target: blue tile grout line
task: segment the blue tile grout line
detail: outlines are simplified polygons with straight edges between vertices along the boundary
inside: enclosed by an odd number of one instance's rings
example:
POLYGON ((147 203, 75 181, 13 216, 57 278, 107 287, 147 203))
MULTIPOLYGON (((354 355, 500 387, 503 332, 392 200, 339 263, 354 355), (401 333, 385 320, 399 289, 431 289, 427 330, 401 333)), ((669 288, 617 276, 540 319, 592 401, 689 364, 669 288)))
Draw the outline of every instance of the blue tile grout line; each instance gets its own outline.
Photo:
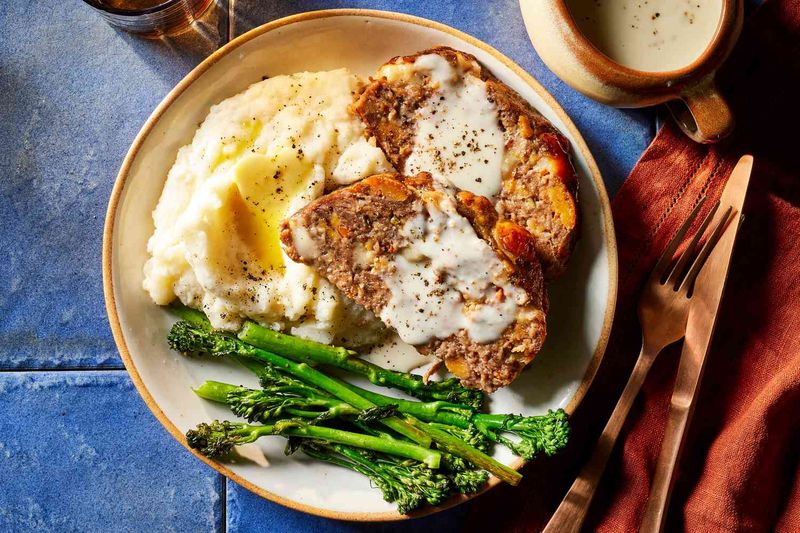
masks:
MULTIPOLYGON (((93 366, 77 365, 72 366, 68 365, 53 367, 42 366, 38 367, 16 366, 5 366, 0 360, 0 373, 8 374, 17 373, 29 373, 87 372, 106 371, 126 371, 125 366, 120 362, 108 364, 101 363, 93 366)), ((221 34, 217 49, 230 41, 231 33, 233 29, 232 17, 233 13, 233 0, 216 0, 223 14, 224 12, 226 17, 225 30, 221 34)), ((114 355, 118 357, 118 353, 115 348, 114 355)))
POLYGON ((115 366, 111 367, 107 366, 93 366, 91 367, 69 367, 61 368, 31 367, 22 367, 10 368, 0 367, 0 373, 43 373, 92 372, 123 372, 127 373, 127 369, 123 366, 115 366))
POLYGON ((227 533, 228 529, 227 502, 227 485, 228 477, 218 474, 220 506, 220 526, 219 531, 222 533, 227 533))
POLYGON ((120 371, 97 372, 21 372, 0 374, 0 478, 0 531, 124 531, 132 533, 154 531, 220 531, 219 476, 190 454, 162 427, 139 396, 127 376, 120 371))

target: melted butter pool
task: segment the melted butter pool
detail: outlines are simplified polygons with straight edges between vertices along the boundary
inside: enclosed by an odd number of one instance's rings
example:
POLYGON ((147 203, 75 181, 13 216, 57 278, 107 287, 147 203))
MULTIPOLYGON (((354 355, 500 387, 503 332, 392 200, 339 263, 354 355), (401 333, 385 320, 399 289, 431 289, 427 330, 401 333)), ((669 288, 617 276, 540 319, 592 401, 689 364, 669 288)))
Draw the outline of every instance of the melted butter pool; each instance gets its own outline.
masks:
POLYGON ((254 254, 263 268, 267 270, 281 270, 285 267, 279 239, 280 225, 294 199, 307 187, 312 171, 312 166, 295 151, 284 150, 275 155, 250 154, 239 161, 234 169, 233 185, 229 197, 232 221, 241 240, 254 254))

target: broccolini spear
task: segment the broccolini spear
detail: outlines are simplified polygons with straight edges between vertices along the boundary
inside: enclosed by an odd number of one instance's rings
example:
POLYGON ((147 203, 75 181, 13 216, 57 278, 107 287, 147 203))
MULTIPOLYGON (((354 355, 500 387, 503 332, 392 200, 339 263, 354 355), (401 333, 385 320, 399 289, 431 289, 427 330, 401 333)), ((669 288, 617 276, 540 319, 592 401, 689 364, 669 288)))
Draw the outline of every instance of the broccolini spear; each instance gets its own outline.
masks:
POLYGON ((552 456, 566 447, 570 433, 568 417, 563 409, 549 410, 546 414, 527 417, 508 414, 489 414, 463 411, 466 406, 437 406, 424 403, 393 398, 346 383, 347 388, 380 406, 395 405, 399 411, 425 421, 467 429, 473 427, 492 442, 499 443, 509 448, 515 454, 527 460, 532 460, 541 453, 552 456), (508 438, 507 434, 516 435, 515 439, 508 438))
MULTIPOLYGON (((517 484, 522 477, 519 473, 494 459, 486 454, 488 443, 483 435, 472 428, 463 429, 431 423, 424 431, 430 435, 440 449, 447 452, 444 456, 448 468, 454 472, 471 470, 476 465, 494 474, 501 479, 512 484, 517 484)), ((194 391, 200 396, 209 400, 228 404, 233 412, 246 417, 249 421, 270 422, 271 411, 254 409, 254 405, 275 403, 270 396, 275 395, 278 385, 294 379, 289 376, 282 376, 281 372, 267 365, 260 369, 252 362, 246 362, 246 367, 259 372, 264 390, 257 390, 216 382, 206 382, 194 391)), ((396 405, 386 404, 371 410, 367 410, 355 417, 355 424, 373 421, 389 413, 380 412, 380 408, 396 409, 396 405)), ((308 417, 319 417, 317 412, 305 410, 308 417)), ((412 417, 407 420, 417 426, 421 423, 412 417)), ((343 416, 351 416, 350 412, 342 410, 343 416)), ((305 390, 309 388, 295 387, 295 390, 305 390)), ((369 431, 366 427, 358 426, 364 430, 369 431)), ((312 391, 310 398, 316 398, 312 391)))
MULTIPOLYGON (((169 345, 175 350, 186 353, 207 353, 217 356, 232 356, 247 357, 267 363, 331 394, 357 408, 364 410, 376 407, 376 404, 356 393, 343 381, 325 375, 304 363, 296 363, 272 353, 254 347, 236 338, 184 321, 179 321, 172 328, 168 336, 169 345)), ((438 448, 463 459, 491 473, 509 484, 517 485, 523 477, 520 473, 494 459, 485 453, 447 432, 425 423, 411 416, 406 416, 404 420, 396 417, 390 417, 380 420, 384 425, 417 442, 423 442, 418 435, 411 436, 408 427, 419 430, 419 434, 436 442, 438 448)))
MULTIPOLYGON (((357 352, 345 348, 332 346, 296 337, 269 329, 247 320, 238 335, 240 339, 254 346, 298 362, 329 365, 366 378, 372 383, 380 386, 396 388, 425 401, 433 401, 438 400, 468 405, 476 409, 481 407, 485 398, 483 391, 462 386, 456 378, 451 378, 438 382, 425 383, 420 376, 386 369, 357 357, 357 352)), ((174 304, 171 309, 179 317, 196 325, 208 325, 207 319, 202 312, 174 304)))
MULTIPOLYGON (((273 368, 263 367, 263 374, 273 374, 273 380, 285 384, 281 386, 271 386, 269 382, 264 390, 257 390, 208 380, 194 391, 204 399, 227 404, 234 413, 252 422, 256 421, 266 423, 285 414, 313 419, 311 423, 330 418, 345 417, 368 434, 374 434, 385 440, 392 438, 364 425, 394 412, 391 408, 386 412, 379 412, 386 407, 379 407, 374 410, 360 411, 341 401, 327 396, 324 392, 300 385, 290 376, 282 376, 273 368), (283 397, 286 393, 307 395, 283 397)), ((453 488, 462 493, 473 493, 480 489, 488 479, 488 473, 477 469, 459 457, 444 453, 442 459, 453 488)), ((378 475, 373 471, 354 467, 351 462, 343 465, 329 458, 331 452, 327 451, 323 459, 355 470, 370 477, 384 492, 389 501, 399 499, 391 482, 388 487, 372 477, 378 475)), ((486 452, 489 443, 480 433, 472 434, 468 431, 449 426, 443 428, 486 452)), ((307 442, 303 442, 301 448, 305 450, 307 442)), ((408 467, 408 462, 402 464, 403 468, 408 467)))
MULTIPOLYGON (((429 402, 419 402, 390 397, 348 383, 342 382, 350 390, 379 406, 396 408, 401 413, 413 416, 427 422, 435 423, 441 429, 451 428, 450 432, 458 428, 466 432, 461 435, 462 440, 483 451, 487 451, 487 446, 479 444, 473 434, 478 433, 490 441, 504 445, 517 455, 527 460, 532 460, 541 453, 550 456, 554 455, 566 447, 570 432, 568 417, 562 409, 552 410, 543 415, 525 417, 508 414, 493 414, 477 413, 468 406, 439 401, 429 402), (507 435, 516 435, 513 439, 507 435)), ((269 388, 281 380, 280 373, 272 371, 260 361, 241 362, 259 377, 262 387, 269 388)))
POLYGON ((299 444, 300 449, 311 457, 350 469, 369 477, 382 492, 387 502, 397 502, 399 513, 406 514, 425 502, 435 506, 445 500, 450 493, 451 479, 437 472, 423 467, 418 463, 389 456, 368 453, 349 446, 311 440, 307 440, 299 444))
POLYGON ((269 425, 250 425, 245 423, 222 421, 215 421, 209 424, 201 423, 193 430, 187 431, 186 438, 190 447, 211 458, 225 457, 235 446, 253 442, 264 436, 279 435, 287 437, 310 438, 357 447, 415 460, 431 468, 439 468, 441 456, 440 452, 405 441, 385 439, 328 427, 311 425, 297 419, 284 419, 269 425))
POLYGON ((390 405, 361 410, 355 408, 349 404, 310 387, 270 386, 260 390, 237 386, 216 381, 207 381, 193 391, 203 399, 227 404, 233 413, 251 422, 266 422, 287 417, 312 419, 308 422, 312 425, 327 419, 345 418, 351 419, 355 422, 368 423, 396 415, 397 409, 390 405))
MULTIPOLYGON (((171 329, 168 335, 168 341, 171 348, 181 352, 190 354, 203 353, 219 357, 232 356, 248 357, 266 362, 290 374, 331 394, 360 410, 366 410, 377 406, 344 386, 342 381, 328 376, 304 363, 297 363, 261 349, 252 346, 234 337, 185 321, 178 321, 171 329)), ((431 439, 425 432, 411 425, 406 421, 394 416, 381 419, 382 424, 415 442, 426 447, 430 445, 431 439)))

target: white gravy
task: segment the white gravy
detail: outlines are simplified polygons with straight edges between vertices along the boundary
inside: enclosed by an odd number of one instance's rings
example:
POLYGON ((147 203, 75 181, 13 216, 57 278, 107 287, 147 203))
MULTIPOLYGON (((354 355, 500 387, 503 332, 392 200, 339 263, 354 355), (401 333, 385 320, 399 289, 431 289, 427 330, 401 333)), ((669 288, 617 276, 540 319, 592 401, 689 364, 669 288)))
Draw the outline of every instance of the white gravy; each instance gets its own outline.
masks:
POLYGON ((702 54, 715 34, 722 11, 722 0, 565 0, 576 23, 584 35, 602 52, 616 62, 634 69, 653 72, 675 70, 687 66, 702 54))
POLYGON ((403 372, 409 372, 427 365, 431 364, 431 357, 421 354, 412 346, 402 341, 397 334, 393 333, 382 343, 373 347, 367 354, 362 354, 361 357, 368 361, 383 367, 403 372))
POLYGON ((437 338, 444 339, 464 329, 473 341, 483 343, 495 341, 516 318, 518 305, 523 305, 527 299, 527 293, 508 282, 504 266, 487 243, 479 238, 467 220, 457 213, 454 203, 443 194, 439 206, 426 202, 427 216, 420 214, 407 222, 402 231, 410 243, 393 257, 384 280, 391 293, 391 298, 380 314, 380 318, 395 330, 404 342, 414 345, 422 345, 437 338))
POLYGON ((421 171, 430 172, 436 180, 479 195, 493 198, 500 192, 504 144, 503 133, 500 128, 497 109, 487 96, 485 82, 475 76, 463 73, 438 54, 429 54, 418 57, 412 65, 385 65, 384 70, 398 69, 405 72, 410 71, 429 75, 433 86, 439 85, 434 93, 417 112, 415 141, 413 151, 406 160, 402 171, 409 176, 421 171))

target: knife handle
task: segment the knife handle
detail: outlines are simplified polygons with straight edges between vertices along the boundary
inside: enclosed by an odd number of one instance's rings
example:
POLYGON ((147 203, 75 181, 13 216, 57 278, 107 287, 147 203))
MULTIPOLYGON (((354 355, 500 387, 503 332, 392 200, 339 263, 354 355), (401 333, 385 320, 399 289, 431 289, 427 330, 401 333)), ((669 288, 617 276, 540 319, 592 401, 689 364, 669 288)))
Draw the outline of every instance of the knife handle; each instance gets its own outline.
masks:
POLYGON ((542 533, 563 533, 580 531, 611 454, 630 410, 660 349, 644 344, 630 377, 590 457, 559 506, 544 529, 542 533))
POLYGON ((675 481, 675 471, 680 459, 686 441, 687 429, 693 415, 695 392, 702 378, 703 354, 700 347, 687 345, 683 351, 665 429, 663 442, 649 496, 640 528, 640 533, 663 532, 671 495, 675 481))

